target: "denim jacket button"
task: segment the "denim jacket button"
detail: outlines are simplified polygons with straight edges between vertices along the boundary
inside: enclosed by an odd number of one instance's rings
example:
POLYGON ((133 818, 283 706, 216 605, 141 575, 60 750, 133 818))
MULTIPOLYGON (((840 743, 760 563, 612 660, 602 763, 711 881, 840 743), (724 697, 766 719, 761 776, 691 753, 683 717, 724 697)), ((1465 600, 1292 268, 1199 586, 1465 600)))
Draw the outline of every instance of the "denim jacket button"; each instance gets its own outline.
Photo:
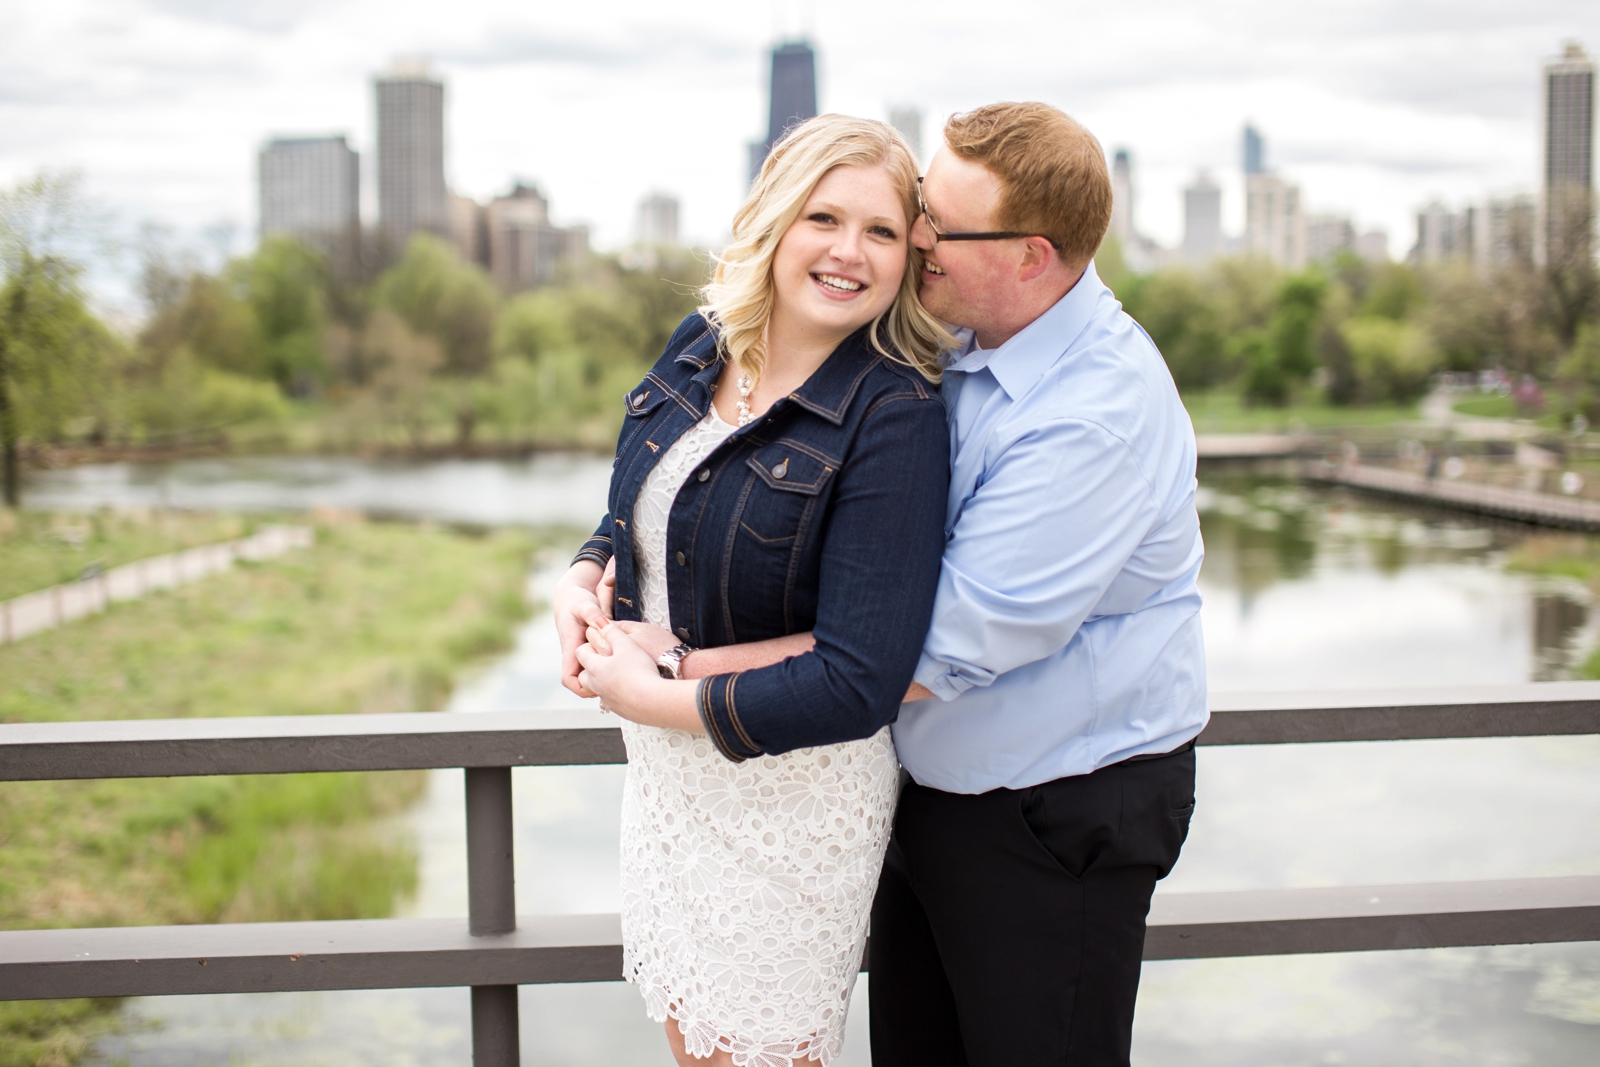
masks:
POLYGON ((676 562, 681 566, 685 566, 687 562, 686 554, 680 550, 676 554, 676 562))
POLYGON ((702 468, 697 477, 698 481, 703 483, 709 479, 710 475, 709 469, 702 468))
POLYGON ((787 471, 787 460, 785 459, 775 466, 772 470, 773 477, 780 480, 786 477, 787 471))
POLYGON ((690 639, 690 633, 687 627, 679 627, 675 633, 687 643, 690 639))

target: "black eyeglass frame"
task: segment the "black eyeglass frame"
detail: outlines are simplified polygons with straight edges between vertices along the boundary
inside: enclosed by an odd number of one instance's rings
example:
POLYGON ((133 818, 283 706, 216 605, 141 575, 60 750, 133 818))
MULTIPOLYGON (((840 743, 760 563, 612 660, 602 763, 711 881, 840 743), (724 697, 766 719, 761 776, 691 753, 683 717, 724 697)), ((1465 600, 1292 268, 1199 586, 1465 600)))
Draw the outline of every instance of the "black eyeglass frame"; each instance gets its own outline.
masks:
POLYGON ((923 176, 918 176, 917 181, 917 199, 920 216, 926 220, 930 231, 935 236, 935 244, 945 241, 982 241, 1038 237, 1047 241, 1058 253, 1061 249, 1060 244, 1048 236, 1017 231, 965 232, 940 232, 933 223, 922 194, 923 176))

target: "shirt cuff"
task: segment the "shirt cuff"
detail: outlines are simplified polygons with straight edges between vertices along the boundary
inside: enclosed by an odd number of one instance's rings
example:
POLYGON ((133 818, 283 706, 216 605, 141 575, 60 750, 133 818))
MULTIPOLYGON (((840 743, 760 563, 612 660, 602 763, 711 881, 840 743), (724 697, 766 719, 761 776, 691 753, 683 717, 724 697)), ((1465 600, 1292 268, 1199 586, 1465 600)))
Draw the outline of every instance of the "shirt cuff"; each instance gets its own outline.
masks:
POLYGON ((726 758, 735 763, 764 754, 750 738, 737 718, 735 690, 739 673, 712 676, 702 679, 697 689, 697 705, 701 722, 710 740, 726 758))
POLYGON ((913 676, 913 680, 927 689, 936 697, 943 701, 953 700, 972 687, 974 683, 951 670, 946 664, 932 658, 925 651, 921 656, 913 676))

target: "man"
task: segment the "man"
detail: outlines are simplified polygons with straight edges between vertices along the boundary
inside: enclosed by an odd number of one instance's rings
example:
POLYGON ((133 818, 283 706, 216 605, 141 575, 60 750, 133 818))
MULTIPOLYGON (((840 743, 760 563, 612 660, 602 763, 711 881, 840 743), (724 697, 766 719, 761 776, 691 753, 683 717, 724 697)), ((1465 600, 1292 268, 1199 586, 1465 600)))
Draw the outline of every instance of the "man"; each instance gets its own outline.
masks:
POLYGON ((1203 553, 1194 498, 1195 449, 1191 425, 1157 349, 1096 276, 1091 260, 1109 225, 1112 193, 1102 150, 1094 137, 1063 113, 1042 104, 998 104, 952 118, 923 182, 924 211, 911 235, 926 257, 920 296, 931 312, 970 331, 945 372, 953 450, 946 551, 932 625, 910 697, 893 729, 899 758, 909 774, 873 913, 870 982, 874 1066, 1127 1064, 1149 899, 1177 858, 1194 805, 1194 740, 1208 719, 1197 579, 1203 553))
MULTIPOLYGON (((872 915, 870 979, 874 1067, 1127 1065, 1147 914, 1154 887, 1177 860, 1194 806, 1194 739, 1208 720, 1197 579, 1201 561, 1192 428, 1159 352, 1096 275, 1091 261, 1109 226, 1112 192, 1102 149, 1092 135, 1054 107, 1008 102, 953 117, 923 181, 923 208, 911 236, 925 255, 921 299, 934 315, 966 328, 942 386, 951 417, 953 465, 943 565, 930 634, 893 734, 908 776, 872 915)), ((690 679, 754 668, 806 650, 808 634, 676 655, 668 668, 690 679)), ((733 707, 710 702, 711 736, 749 739, 738 760, 766 751, 761 723, 734 721, 733 707)), ((576 612, 563 646, 577 646, 583 626, 606 624, 591 598, 576 612)), ((654 656, 678 643, 673 635, 624 624, 654 656)), ((567 684, 583 693, 569 661, 567 684)))

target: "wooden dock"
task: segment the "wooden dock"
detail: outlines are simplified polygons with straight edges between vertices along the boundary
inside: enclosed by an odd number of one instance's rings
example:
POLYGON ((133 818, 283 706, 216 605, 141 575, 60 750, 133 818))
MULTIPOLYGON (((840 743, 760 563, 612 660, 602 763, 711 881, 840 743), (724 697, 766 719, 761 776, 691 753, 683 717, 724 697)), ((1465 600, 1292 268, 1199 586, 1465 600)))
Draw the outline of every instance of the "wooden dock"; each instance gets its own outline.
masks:
POLYGON ((1307 462, 1302 473, 1310 481, 1342 486, 1417 503, 1460 510, 1539 525, 1586 531, 1600 531, 1600 502, 1550 494, 1440 478, 1431 479, 1420 473, 1360 465, 1307 462))

